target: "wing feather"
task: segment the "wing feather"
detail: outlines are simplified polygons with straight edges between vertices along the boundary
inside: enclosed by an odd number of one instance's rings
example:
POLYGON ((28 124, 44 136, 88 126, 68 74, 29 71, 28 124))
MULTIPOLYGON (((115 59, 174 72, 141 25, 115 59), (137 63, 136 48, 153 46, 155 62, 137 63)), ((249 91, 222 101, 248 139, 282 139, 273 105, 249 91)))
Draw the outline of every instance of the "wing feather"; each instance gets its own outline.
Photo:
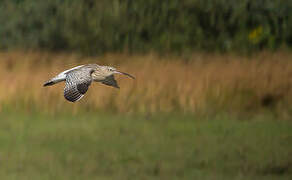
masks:
POLYGON ((118 85, 118 84, 113 75, 106 77, 106 79, 102 81, 101 82, 106 85, 115 87, 116 88, 120 88, 118 85))
POLYGON ((87 91, 92 81, 91 74, 91 70, 89 69, 79 69, 81 70, 77 70, 69 72, 66 76, 66 81, 64 91, 64 97, 69 101, 74 102, 80 100, 84 95, 87 91))

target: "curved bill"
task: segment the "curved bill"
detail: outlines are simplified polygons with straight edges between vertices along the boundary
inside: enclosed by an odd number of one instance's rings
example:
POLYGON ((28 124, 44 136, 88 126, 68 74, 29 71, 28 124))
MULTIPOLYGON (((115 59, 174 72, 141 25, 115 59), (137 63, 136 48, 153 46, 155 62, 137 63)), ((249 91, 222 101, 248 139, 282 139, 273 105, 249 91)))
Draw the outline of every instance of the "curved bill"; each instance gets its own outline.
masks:
POLYGON ((115 71, 116 73, 121 74, 128 76, 133 79, 135 79, 135 77, 127 73, 119 71, 115 71))

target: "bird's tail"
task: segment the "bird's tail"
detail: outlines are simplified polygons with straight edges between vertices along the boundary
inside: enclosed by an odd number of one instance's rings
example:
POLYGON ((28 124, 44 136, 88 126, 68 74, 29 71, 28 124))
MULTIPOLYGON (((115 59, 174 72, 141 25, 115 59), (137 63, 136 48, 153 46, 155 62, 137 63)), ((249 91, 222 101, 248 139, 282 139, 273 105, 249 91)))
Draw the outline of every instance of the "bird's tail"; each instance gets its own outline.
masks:
POLYGON ((53 78, 44 83, 43 87, 44 86, 51 86, 58 83, 59 82, 65 81, 66 77, 67 76, 63 73, 61 73, 59 74, 53 78))
POLYGON ((55 82, 51 80, 48 81, 43 84, 44 88, 46 86, 50 86, 55 84, 55 82))
POLYGON ((64 78, 60 78, 57 76, 47 81, 42 85, 45 86, 51 86, 55 84, 65 80, 64 78))

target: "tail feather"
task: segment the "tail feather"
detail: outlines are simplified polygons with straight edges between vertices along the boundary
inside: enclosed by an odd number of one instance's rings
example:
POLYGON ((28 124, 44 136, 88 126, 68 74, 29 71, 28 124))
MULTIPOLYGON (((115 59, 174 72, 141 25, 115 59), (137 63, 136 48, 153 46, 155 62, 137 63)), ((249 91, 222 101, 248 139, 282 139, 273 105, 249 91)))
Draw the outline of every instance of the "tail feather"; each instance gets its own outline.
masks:
POLYGON ((50 86, 60 82, 65 81, 66 75, 64 73, 60 73, 60 74, 44 83, 43 86, 50 86))
POLYGON ((50 80, 46 82, 42 85, 45 87, 46 86, 50 86, 54 84, 56 84, 52 81, 50 80))

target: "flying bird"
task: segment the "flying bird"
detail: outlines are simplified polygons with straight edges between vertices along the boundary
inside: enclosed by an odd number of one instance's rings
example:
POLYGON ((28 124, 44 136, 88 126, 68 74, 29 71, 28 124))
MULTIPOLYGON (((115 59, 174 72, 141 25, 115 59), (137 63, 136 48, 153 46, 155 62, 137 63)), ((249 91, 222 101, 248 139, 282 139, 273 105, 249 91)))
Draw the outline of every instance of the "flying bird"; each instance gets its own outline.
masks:
POLYGON ((60 82, 65 81, 64 95, 65 99, 71 102, 74 102, 80 100, 84 95, 87 91, 92 82, 100 82, 103 84, 117 88, 119 88, 118 84, 114 77, 114 74, 122 74, 128 76, 133 79, 135 79, 135 77, 127 73, 116 70, 116 68, 108 66, 102 66, 95 64, 88 64, 86 65, 81 65, 62 72, 53 78, 45 82, 43 86, 50 86, 60 82))

